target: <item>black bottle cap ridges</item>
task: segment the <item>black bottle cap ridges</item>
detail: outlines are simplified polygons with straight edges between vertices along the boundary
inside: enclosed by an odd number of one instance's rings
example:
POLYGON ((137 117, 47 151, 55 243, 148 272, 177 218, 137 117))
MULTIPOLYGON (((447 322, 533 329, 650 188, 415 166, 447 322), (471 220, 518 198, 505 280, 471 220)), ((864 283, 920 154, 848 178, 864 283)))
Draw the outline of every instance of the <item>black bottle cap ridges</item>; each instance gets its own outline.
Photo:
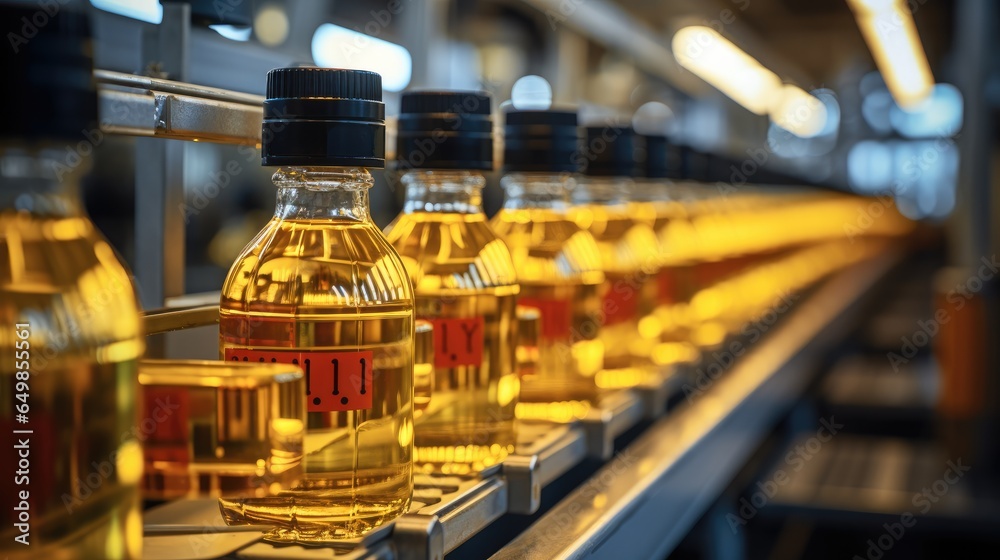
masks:
POLYGON ((584 160, 581 154, 581 145, 576 112, 561 110, 511 110, 505 114, 504 153, 504 172, 530 172, 575 173, 582 171, 584 160))
POLYGON ((91 33, 86 3, 74 0, 57 4, 0 2, 0 14, 5 40, 0 59, 7 85, 0 89, 0 137, 36 141, 40 140, 83 141, 94 137, 98 122, 98 102, 93 77, 93 63, 91 33))
POLYGON ((397 129, 396 166, 399 171, 410 169, 440 169, 489 170, 493 168, 493 147, 490 97, 487 93, 470 91, 416 91, 403 93, 397 129))
POLYGON ((384 167, 385 139, 384 108, 380 75, 371 71, 306 67, 272 69, 268 74, 262 136, 262 164, 266 166, 315 166, 384 167))
POLYGON ((490 98, 488 94, 482 92, 468 91, 415 91, 403 93, 401 100, 401 108, 400 113, 460 113, 484 115, 489 115, 491 111, 490 98))
POLYGON ((572 126, 576 127, 579 123, 576 111, 565 110, 547 109, 545 110, 511 110, 506 113, 505 122, 508 125, 538 125, 561 126, 572 126))
POLYGON ((273 68, 267 75, 266 95, 267 99, 290 98, 310 98, 315 97, 345 99, 359 99, 371 101, 382 101, 382 89, 381 76, 375 72, 360 70, 319 68, 313 67, 273 68))
POLYGON ((604 126, 587 126, 585 134, 585 141, 582 153, 586 161, 585 174, 589 176, 635 177, 644 174, 645 159, 644 138, 636 133, 629 125, 619 124, 609 124, 604 126))

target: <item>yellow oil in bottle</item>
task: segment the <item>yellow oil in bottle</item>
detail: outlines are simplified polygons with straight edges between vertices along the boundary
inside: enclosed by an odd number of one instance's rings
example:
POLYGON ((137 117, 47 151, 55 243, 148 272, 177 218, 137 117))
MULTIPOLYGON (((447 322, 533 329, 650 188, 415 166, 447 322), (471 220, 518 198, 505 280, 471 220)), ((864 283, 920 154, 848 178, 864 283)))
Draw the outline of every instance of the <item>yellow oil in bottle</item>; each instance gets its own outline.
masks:
POLYGON ((605 347, 604 368, 595 376, 598 387, 609 389, 629 387, 658 381, 662 373, 653 365, 652 352, 662 330, 654 312, 656 305, 656 276, 660 269, 663 258, 654 228, 655 213, 649 205, 628 203, 634 198, 635 183, 632 178, 643 175, 646 158, 638 156, 647 150, 647 140, 628 126, 610 123, 606 126, 585 127, 585 143, 580 154, 586 161, 586 178, 573 190, 570 216, 581 228, 590 232, 596 241, 601 267, 605 274, 601 310, 603 321, 600 332, 605 347))
MULTIPOLYGON (((135 368, 145 346, 134 285, 119 257, 85 214, 77 186, 99 139, 97 95, 92 79, 92 39, 87 15, 80 6, 63 4, 44 15, 45 23, 32 28, 30 39, 0 53, 0 63, 8 86, 0 107, 0 279, 0 445, 4 465, 0 485, 3 507, 0 517, 0 558, 35 559, 142 558, 142 525, 139 490, 144 432, 136 410, 138 387, 135 368)), ((0 20, 10 23, 39 17, 38 5, 0 2, 0 20)))
POLYGON ((525 340, 520 349, 525 366, 522 372, 522 391, 516 414, 520 419, 566 422, 585 417, 600 396, 597 377, 604 367, 605 345, 600 333, 602 326, 602 292, 605 278, 598 247, 592 235, 569 217, 570 194, 577 185, 576 178, 583 168, 577 112, 561 110, 508 110, 505 114, 504 145, 504 175, 501 182, 506 194, 503 208, 493 217, 492 224, 510 247, 522 287, 520 306, 539 310, 540 324, 529 321, 525 312, 525 340))
MULTIPOLYGON (((141 427, 135 408, 137 389, 136 365, 144 350, 138 307, 131 280, 116 254, 88 219, 79 215, 78 201, 44 196, 26 189, 15 204, 4 197, 0 220, 0 317, 6 323, 0 334, 0 424, 11 476, 0 483, 8 508, 0 535, 0 556, 7 558, 141 558, 142 526, 138 486, 142 473, 141 427), (28 532, 26 545, 14 540, 28 532), (26 523, 22 532, 15 523, 26 523)), ((5 157, 0 162, 3 177, 0 191, 12 194, 19 185, 39 178, 6 176, 33 171, 27 158, 5 157)))
POLYGON ((236 259, 223 285, 220 304, 220 353, 225 360, 293 363, 304 371, 306 422, 303 483, 298 487, 272 496, 219 499, 223 517, 228 524, 265 524, 277 526, 265 536, 274 541, 324 541, 357 537, 405 512, 412 496, 414 318, 412 288, 401 260, 370 217, 368 191, 375 182, 366 168, 384 166, 384 109, 380 75, 368 71, 299 67, 274 69, 268 73, 262 141, 262 164, 279 166, 272 179, 278 190, 274 217, 236 259))
POLYGON ((524 379, 536 374, 539 357, 539 349, 541 337, 541 311, 537 308, 518 305, 516 309, 516 314, 518 322, 517 343, 517 353, 516 351, 518 374, 522 381, 522 388, 524 379))
MULTIPOLYGON (((571 208, 569 214, 578 226, 591 233, 596 242, 605 280, 602 290, 600 335, 604 348, 604 367, 596 376, 596 384, 602 388, 620 388, 634 386, 649 381, 657 375, 650 357, 652 348, 660 333, 658 326, 650 327, 654 308, 650 290, 660 266, 659 240, 648 222, 631 217, 628 204, 601 202, 593 203, 585 202, 571 208)), ((612 179, 590 178, 588 188, 617 188, 596 184, 611 182, 612 179)))
MULTIPOLYGON (((220 310, 220 338, 223 357, 267 361, 298 354, 291 349, 307 351, 318 356, 312 366, 337 359, 339 387, 324 395, 315 390, 317 371, 308 371, 304 358, 298 363, 307 374, 307 431, 305 439, 305 481, 301 487, 267 499, 220 500, 226 521, 281 525, 273 539, 316 540, 356 537, 404 512, 411 496, 413 320, 412 292, 401 262, 371 220, 340 219, 304 220, 275 217, 236 261, 224 285, 220 310), (329 398, 346 410, 313 411, 314 406, 324 407, 329 398), (365 401, 355 407, 354 398, 365 401)), ((346 191, 358 197, 368 195, 364 190, 346 191)))
POLYGON ((415 419, 424 412, 429 404, 433 393, 434 377, 434 350, 433 325, 427 321, 417 320, 415 324, 414 335, 414 415, 415 419))
POLYGON ((522 409, 528 410, 530 402, 591 401, 597 396, 595 377, 605 364, 605 341, 600 335, 602 318, 601 297, 604 281, 598 246, 591 234, 577 225, 567 214, 563 203, 573 183, 572 179, 555 175, 534 177, 524 174, 510 174, 502 180, 508 195, 508 204, 491 219, 494 229, 507 243, 511 250, 521 287, 520 304, 541 310, 541 337, 534 373, 522 378, 522 409), (550 197, 557 202, 554 206, 534 200, 530 206, 516 200, 520 196, 550 197), (526 196, 525 190, 535 194, 526 196))
POLYGON ((677 287, 678 275, 683 276, 683 270, 678 265, 678 258, 685 248, 675 247, 667 243, 666 233, 673 223, 682 221, 687 218, 684 206, 670 198, 668 180, 663 178, 636 179, 631 190, 632 197, 628 204, 628 212, 634 222, 649 226, 656 235, 659 257, 655 274, 643 285, 641 318, 643 335, 647 340, 661 338, 670 327, 661 321, 662 307, 671 305, 677 301, 677 287))
POLYGON ((153 418, 156 422, 145 434, 143 449, 145 461, 142 488, 143 498, 155 500, 243 495, 265 496, 298 486, 301 481, 303 446, 305 427, 304 376, 296 366, 289 364, 209 360, 142 360, 139 365, 139 382, 142 387, 141 409, 143 417, 153 418))
POLYGON ((458 171, 413 171, 404 177, 408 190, 407 209, 386 228, 386 236, 399 253, 414 285, 416 317, 434 324, 434 381, 428 404, 415 427, 414 467, 423 472, 462 475, 478 472, 503 460, 515 447, 514 411, 519 393, 516 354, 516 308, 518 289, 515 270, 507 247, 491 229, 481 209, 482 175, 458 171), (447 210, 441 208, 443 200, 450 200, 447 210))

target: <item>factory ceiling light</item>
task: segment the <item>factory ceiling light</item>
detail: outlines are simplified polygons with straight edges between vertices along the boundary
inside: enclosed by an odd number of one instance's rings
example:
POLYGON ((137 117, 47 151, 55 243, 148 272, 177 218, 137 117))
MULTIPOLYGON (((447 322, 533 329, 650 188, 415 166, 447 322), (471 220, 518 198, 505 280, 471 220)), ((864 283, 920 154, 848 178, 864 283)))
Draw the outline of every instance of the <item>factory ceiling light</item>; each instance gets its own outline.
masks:
POLYGON ((716 31, 707 26, 689 26, 677 30, 672 41, 673 54, 679 64, 701 78, 748 110, 759 115, 770 115, 774 123, 799 137, 811 137, 820 133, 826 125, 827 112, 823 103, 800 87, 783 83, 779 76, 716 31))
POLYGON ((848 0, 856 18, 859 27, 892 96, 898 105, 904 109, 914 109, 929 97, 934 85, 934 80, 911 13, 902 0, 848 0))

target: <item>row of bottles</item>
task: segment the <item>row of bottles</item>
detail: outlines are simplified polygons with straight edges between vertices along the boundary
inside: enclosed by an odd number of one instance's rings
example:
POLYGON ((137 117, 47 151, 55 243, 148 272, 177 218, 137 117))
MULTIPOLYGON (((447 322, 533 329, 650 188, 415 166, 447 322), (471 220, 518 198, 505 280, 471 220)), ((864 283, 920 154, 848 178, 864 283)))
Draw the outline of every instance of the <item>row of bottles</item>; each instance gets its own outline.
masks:
MULTIPOLYGON (((0 417, 13 447, 25 438, 31 443, 31 477, 4 482, 28 504, 2 531, 2 552, 35 557, 43 550, 72 549, 74 557, 139 557, 141 548, 140 479, 149 497, 166 498, 202 493, 218 496, 226 523, 276 525, 267 538, 278 541, 322 541, 358 537, 408 510, 416 474, 473 475, 498 464, 515 451, 518 420, 571 421, 598 404, 606 392, 660 381, 767 306, 767 293, 799 289, 867 252, 845 250, 836 228, 859 204, 854 198, 825 196, 775 197, 757 193, 716 196, 693 183, 671 184, 666 138, 638 136, 628 125, 580 128, 574 111, 508 111, 504 116, 504 207, 490 220, 481 209, 485 175, 494 166, 491 98, 476 92, 413 92, 402 95, 393 174, 406 189, 403 212, 382 232, 368 214, 372 172, 386 163, 381 77, 368 71, 285 67, 268 72, 261 151, 263 166, 275 166, 276 214, 238 257, 221 288, 219 363, 190 364, 190 374, 167 362, 147 362, 136 372, 144 348, 138 309, 129 273, 85 216, 75 189, 80 169, 66 169, 59 148, 98 128, 86 17, 66 9, 16 56, 5 51, 4 63, 21 86, 4 89, 0 179, 0 312, 10 325, 0 333, 4 363, 0 417), (31 519, 31 547, 13 544, 24 517, 31 519), (794 223, 792 232, 775 226, 780 219, 794 223)), ((907 230, 903 221, 884 220, 868 234, 898 234, 907 230)), ((6 20, 18 21, 25 9, 4 7, 6 20)))
MULTIPOLYGON (((765 197, 748 195, 726 203, 708 197, 686 206, 670 199, 667 139, 637 135, 631 127, 610 125, 580 129, 573 111, 509 111, 504 114, 504 206, 490 221, 482 210, 483 173, 493 168, 491 99, 482 93, 429 91, 403 93, 399 115, 394 175, 405 189, 404 208, 381 234, 368 215, 368 190, 374 182, 366 168, 381 167, 384 153, 380 76, 356 70, 288 68, 269 72, 262 151, 264 164, 280 166, 273 178, 279 190, 275 217, 239 256, 223 286, 220 322, 221 355, 225 360, 294 363, 305 369, 307 414, 303 481, 295 488, 264 497, 222 498, 220 502, 227 523, 278 524, 268 538, 279 541, 326 540, 359 536, 407 510, 415 474, 472 475, 498 464, 516 449, 516 419, 569 420, 586 413, 608 391, 662 382, 680 363, 696 359, 704 330, 738 328, 707 314, 694 316, 706 324, 681 323, 689 330, 668 329, 664 319, 685 306, 699 313, 703 295, 678 289, 686 270, 691 291, 707 285, 742 288, 747 282, 723 282, 778 245, 733 242, 736 252, 687 252, 687 261, 670 267, 670 243, 709 248, 720 233, 773 203, 765 197), (433 369, 415 419, 411 330, 418 319, 432 327, 433 369), (538 311, 538 339, 530 373, 519 370, 519 306, 538 311)), ((804 244, 827 238, 832 232, 807 225, 785 238, 804 244)), ((775 278, 761 293, 803 286, 775 278)), ((829 212, 838 202, 825 197, 813 213, 829 212)), ((792 198, 792 208, 799 212, 810 202, 792 198)))
POLYGON ((78 185, 88 166, 88 158, 71 158, 69 146, 93 149, 83 135, 99 135, 97 94, 92 77, 91 39, 87 15, 70 5, 57 6, 54 15, 33 4, 0 3, 0 22, 47 21, 24 43, 8 45, 0 51, 6 83, 0 90, 0 288, 0 423, 4 462, 0 491, 5 507, 0 534, 0 556, 16 558, 141 558, 142 530, 139 485, 143 469, 141 431, 136 427, 138 394, 137 365, 145 350, 138 305, 131 278, 114 250, 85 215, 78 185))

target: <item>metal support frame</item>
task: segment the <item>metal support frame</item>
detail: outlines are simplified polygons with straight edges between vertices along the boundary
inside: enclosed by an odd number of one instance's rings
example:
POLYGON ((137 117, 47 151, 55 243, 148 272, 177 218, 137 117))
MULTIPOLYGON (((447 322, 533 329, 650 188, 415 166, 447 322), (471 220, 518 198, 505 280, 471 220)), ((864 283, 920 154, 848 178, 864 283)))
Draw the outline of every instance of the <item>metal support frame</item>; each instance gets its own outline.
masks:
POLYGON ((541 490, 547 486, 580 462, 587 456, 587 441, 583 430, 577 425, 554 426, 544 422, 522 422, 519 428, 519 439, 532 439, 528 444, 518 446, 516 453, 507 457, 502 464, 502 472, 508 483, 508 513, 529 515, 535 513, 541 505, 541 490), (534 440, 535 433, 539 436, 534 440))
POLYGON ((103 132, 193 141, 204 141, 255 146, 260 143, 263 97, 194 85, 175 81, 150 78, 101 70, 95 70, 95 78, 98 83, 103 132))
MULTIPOLYGON (((136 273, 143 308, 161 307, 167 297, 181 295, 184 291, 184 192, 185 144, 148 139, 136 141, 136 165, 135 169, 136 201, 135 235, 136 273)), ((187 80, 189 67, 188 52, 190 33, 190 5, 169 3, 163 6, 163 19, 161 25, 144 31, 142 50, 147 69, 154 69, 177 80, 187 80)))
POLYGON ((602 399, 599 406, 590 410, 586 418, 580 422, 586 434, 588 455, 599 460, 607 460, 612 457, 614 450, 614 440, 639 422, 644 416, 645 408, 636 391, 628 390, 612 394, 602 399))
POLYGON ((964 120, 958 141, 960 153, 959 174, 956 189, 956 207, 950 223, 952 245, 950 249, 954 265, 963 266, 978 264, 980 257, 988 256, 991 245, 990 216, 992 208, 991 199, 991 162, 993 127, 993 119, 987 117, 992 110, 986 90, 992 62, 993 24, 996 19, 996 4, 988 0, 963 0, 957 4, 956 17, 957 57, 962 60, 957 78, 964 98, 964 120))
MULTIPOLYGON (((410 512, 358 539, 337 544, 347 554, 346 558, 417 560, 439 560, 504 515, 510 513, 533 513, 538 507, 541 490, 586 458, 586 448, 583 432, 578 426, 529 421, 519 434, 516 454, 507 461, 471 478, 419 474, 414 477, 415 489, 410 512)), ((228 527, 222 522, 215 499, 193 499, 172 502, 150 511, 145 528, 146 538, 161 543, 167 535, 189 539, 178 546, 191 547, 191 540, 201 547, 227 547, 232 540, 231 556, 242 558, 271 558, 281 556, 289 547, 276 548, 268 543, 257 542, 269 527, 239 526, 228 527), (246 533, 255 531, 258 538, 247 541, 246 533)), ((625 426, 625 421, 619 420, 612 426, 625 426)), ((301 547, 291 547, 298 552, 301 547)))
POLYGON ((184 291, 184 224, 183 206, 184 202, 184 143, 143 138, 136 141, 136 187, 136 275, 143 308, 156 308, 162 306, 166 297, 182 295, 184 291))
POLYGON ((412 57, 412 68, 410 88, 426 88, 435 86, 439 87, 449 79, 447 67, 434 58, 440 56, 445 35, 444 30, 447 24, 450 0, 423 0, 419 2, 409 2, 399 15, 404 42, 412 57))
MULTIPOLYGON (((996 44, 995 23, 998 16, 996 3, 989 0, 962 0, 957 3, 955 21, 956 59, 962 61, 955 79, 964 97, 964 119, 958 140, 960 157, 955 210, 949 221, 950 256, 952 265, 963 267, 978 266, 980 259, 989 259, 1000 251, 1000 232, 995 219, 1000 209, 994 197, 992 186, 995 119, 991 116, 997 109, 989 102, 988 87, 996 44)), ((1000 446, 996 444, 1000 428, 1000 382, 994 374, 988 380, 984 428, 978 444, 985 470, 1000 465, 1000 446)), ((1000 333, 1000 321, 997 314, 1000 309, 1000 297, 995 287, 988 284, 980 295, 986 307, 985 340, 995 340, 1000 333)), ((1000 348, 989 344, 985 354, 980 358, 986 362, 985 371, 994 372, 1000 364, 1000 348)))

